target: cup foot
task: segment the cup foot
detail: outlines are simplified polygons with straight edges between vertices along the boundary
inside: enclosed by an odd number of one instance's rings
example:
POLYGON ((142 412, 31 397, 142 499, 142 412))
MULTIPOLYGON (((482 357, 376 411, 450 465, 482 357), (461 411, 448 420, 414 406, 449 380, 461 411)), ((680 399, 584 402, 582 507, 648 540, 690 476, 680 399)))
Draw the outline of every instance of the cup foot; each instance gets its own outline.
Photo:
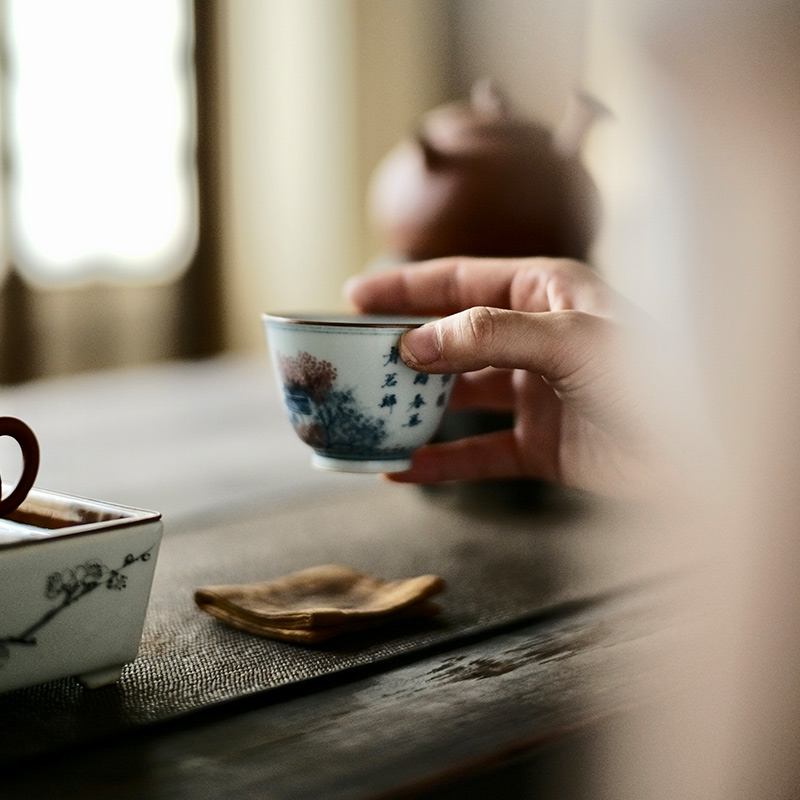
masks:
POLYGON ((312 464, 316 469, 356 473, 379 473, 400 472, 409 469, 412 461, 408 458, 370 459, 350 459, 330 457, 319 453, 314 453, 312 457, 312 464))

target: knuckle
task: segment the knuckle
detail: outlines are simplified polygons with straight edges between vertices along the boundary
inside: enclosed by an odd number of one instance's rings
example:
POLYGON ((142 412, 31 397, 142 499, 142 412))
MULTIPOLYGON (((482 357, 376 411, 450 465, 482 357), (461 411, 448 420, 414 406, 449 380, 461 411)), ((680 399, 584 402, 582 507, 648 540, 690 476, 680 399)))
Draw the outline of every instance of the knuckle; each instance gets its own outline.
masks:
POLYGON ((463 307, 463 287, 469 286, 470 278, 470 269, 473 262, 469 257, 458 256, 453 259, 453 267, 448 276, 448 281, 444 291, 445 297, 449 307, 454 308, 463 307))
POLYGON ((566 348, 570 346, 585 346, 586 342, 592 340, 594 332, 594 320, 592 316, 581 311, 569 309, 552 312, 554 344, 559 344, 566 348))
POLYGON ((563 377, 576 372, 585 364, 592 360, 598 353, 603 352, 608 344, 608 322, 596 316, 580 311, 569 309, 553 313, 553 362, 558 365, 563 377))
POLYGON ((468 368, 472 369, 486 365, 482 362, 492 353, 498 339, 497 316, 503 311, 486 307, 472 307, 452 317, 446 324, 442 323, 438 328, 441 356, 444 363, 456 365, 460 368, 468 368))
POLYGON ((495 337, 498 310, 483 306, 470 308, 466 313, 465 318, 465 333, 473 343, 491 347, 495 337))
MULTIPOLYGON (((556 271, 551 276, 549 280, 549 290, 551 295, 563 300, 569 297, 574 286, 571 275, 561 271, 556 271)), ((565 309, 570 306, 564 306, 565 309)))

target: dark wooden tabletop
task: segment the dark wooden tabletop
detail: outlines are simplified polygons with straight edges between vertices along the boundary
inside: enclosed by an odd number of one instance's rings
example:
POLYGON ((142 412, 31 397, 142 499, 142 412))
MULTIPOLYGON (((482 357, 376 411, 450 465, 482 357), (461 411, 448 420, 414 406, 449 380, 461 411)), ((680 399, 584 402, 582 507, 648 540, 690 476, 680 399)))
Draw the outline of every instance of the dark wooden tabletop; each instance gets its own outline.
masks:
MULTIPOLYGON (((46 759, 23 759, 4 768, 0 797, 173 798, 550 797, 596 797, 598 775, 608 774, 612 749, 633 716, 670 702, 672 686, 656 667, 680 637, 672 598, 679 590, 682 565, 646 512, 603 508, 602 514, 582 514, 588 499, 540 488, 529 509, 531 537, 557 523, 564 535, 551 541, 550 552, 568 548, 571 558, 542 558, 537 570, 561 569, 558 603, 544 597, 539 612, 382 663, 223 703, 87 745, 56 750, 46 759)), ((198 526, 209 532, 234 520, 256 521, 313 505, 324 518, 326 506, 362 496, 370 480, 380 492, 421 490, 383 485, 374 477, 319 473, 309 467, 309 454, 284 420, 265 359, 253 357, 167 364, 118 372, 50 380, 3 390, 2 413, 21 417, 38 433, 42 451, 39 487, 162 511, 166 529, 187 535, 198 526)), ((507 499, 499 488, 451 487, 430 498, 441 514, 493 510, 501 516, 507 499)), ((0 473, 13 471, 13 456, 0 452, 0 473)))

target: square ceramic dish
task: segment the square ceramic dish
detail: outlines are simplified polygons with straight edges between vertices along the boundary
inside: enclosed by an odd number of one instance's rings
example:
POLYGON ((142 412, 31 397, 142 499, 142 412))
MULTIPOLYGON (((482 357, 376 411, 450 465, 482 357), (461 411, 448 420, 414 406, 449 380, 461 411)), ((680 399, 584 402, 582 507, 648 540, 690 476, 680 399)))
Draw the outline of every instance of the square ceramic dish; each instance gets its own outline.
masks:
POLYGON ((66 677, 76 677, 90 689, 117 681, 124 665, 137 656, 162 533, 162 523, 160 514, 33 488, 18 509, 0 520, 0 692, 66 677))

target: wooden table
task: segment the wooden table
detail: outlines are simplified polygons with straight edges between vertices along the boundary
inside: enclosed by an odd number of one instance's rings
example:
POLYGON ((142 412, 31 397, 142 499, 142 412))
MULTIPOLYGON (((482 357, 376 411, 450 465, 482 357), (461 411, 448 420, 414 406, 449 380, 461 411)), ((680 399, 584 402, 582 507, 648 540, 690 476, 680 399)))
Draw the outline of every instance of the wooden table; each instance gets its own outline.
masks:
MULTIPOLYGON (((592 796, 600 764, 607 773, 610 756, 598 747, 627 731, 631 716, 671 699, 669 678, 655 670, 681 637, 672 602, 682 565, 648 515, 619 509, 575 495, 545 489, 522 517, 542 555, 540 570, 560 570, 557 590, 523 618, 384 663, 221 704, 96 744, 52 753, 46 766, 25 759, 6 768, 0 780, 1 797, 229 798, 498 797, 529 796, 557 797, 592 796)), ((312 507, 320 517, 352 501, 357 525, 381 526, 380 519, 358 520, 359 504, 397 492, 421 493, 417 488, 386 485, 371 477, 313 472, 308 450, 296 440, 281 412, 265 358, 229 357, 38 382, 2 391, 2 413, 21 417, 36 430, 43 452, 38 486, 163 512, 166 546, 181 537, 305 513, 312 507)), ((504 518, 501 492, 460 487, 426 495, 441 520, 451 514, 504 518)), ((0 451, 0 474, 11 475, 14 454, 0 451)), ((419 531, 420 562, 424 564, 425 540, 437 530, 419 531)), ((503 534, 497 536, 497 554, 503 556, 503 534)))

